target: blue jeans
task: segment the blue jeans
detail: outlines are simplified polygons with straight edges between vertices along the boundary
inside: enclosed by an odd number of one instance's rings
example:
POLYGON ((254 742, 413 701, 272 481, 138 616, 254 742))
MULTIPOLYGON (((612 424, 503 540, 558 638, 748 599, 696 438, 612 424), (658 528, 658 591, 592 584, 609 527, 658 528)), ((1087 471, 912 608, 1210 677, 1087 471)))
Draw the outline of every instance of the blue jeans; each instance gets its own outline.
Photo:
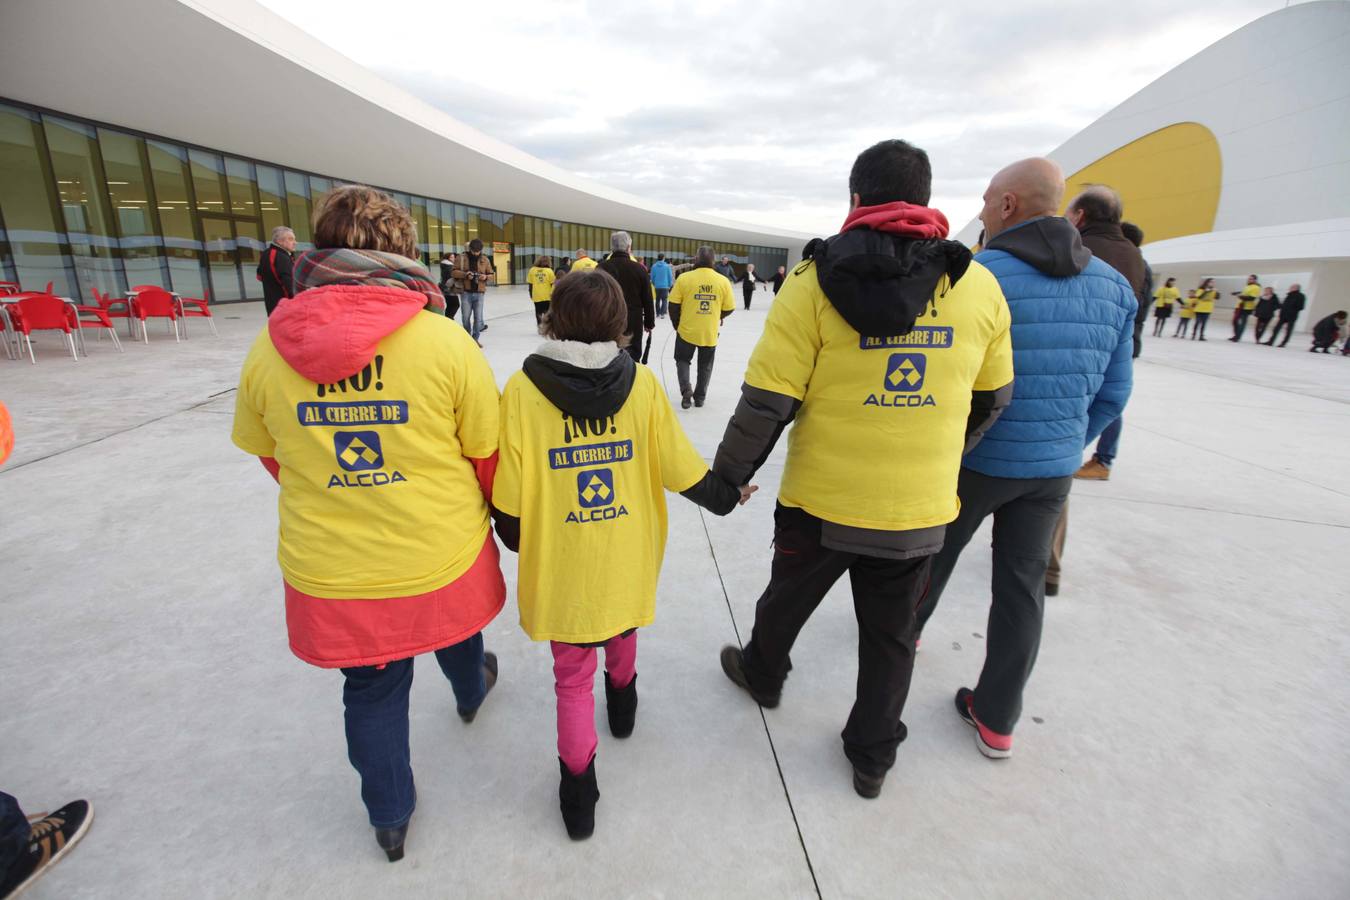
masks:
POLYGON ((476 341, 480 336, 484 320, 483 316, 484 310, 484 293, 464 293, 462 297, 463 301, 460 312, 463 326, 476 341))
MULTIPOLYGON (((413 678, 414 659, 410 658, 391 662, 382 667, 368 666, 341 669, 346 678, 343 694, 349 760, 361 777, 361 793, 372 827, 397 828, 408 821, 415 807, 415 790, 409 752, 409 693, 413 678)), ((481 632, 457 644, 435 651, 436 660, 451 684, 459 710, 475 710, 486 696, 483 642, 481 632)))
POLYGON ((28 843, 31 830, 26 817, 15 798, 0 791, 0 883, 4 880, 3 876, 23 852, 28 843))
POLYGON ((1100 435, 1095 452, 1096 459, 1109 468, 1118 452, 1121 433, 1123 429, 1123 415, 1110 423, 1100 435))
POLYGON ((655 311, 657 316, 662 316, 667 315, 669 290, 668 288, 655 288, 655 311))

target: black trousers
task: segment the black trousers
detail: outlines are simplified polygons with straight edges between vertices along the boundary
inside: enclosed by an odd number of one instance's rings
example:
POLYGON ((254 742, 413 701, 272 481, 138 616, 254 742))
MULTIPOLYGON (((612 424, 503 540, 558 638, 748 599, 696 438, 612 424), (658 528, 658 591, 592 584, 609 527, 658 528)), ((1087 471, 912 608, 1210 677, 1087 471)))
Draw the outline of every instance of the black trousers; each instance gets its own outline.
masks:
POLYGON ((1253 312, 1239 310, 1235 315, 1233 326, 1234 334, 1234 339, 1240 341, 1245 331, 1248 320, 1251 316, 1253 312))
POLYGON ((1197 312, 1194 318, 1194 327, 1191 339, 1195 339, 1206 340, 1205 335, 1205 328, 1210 317, 1211 313, 1197 312))
POLYGON ((1279 336, 1282 328, 1284 330, 1284 337, 1280 344, 1281 347, 1287 345, 1292 335, 1294 320, 1286 320, 1282 319, 1277 322, 1269 340, 1267 343, 1273 345, 1279 336))
MULTIPOLYGON (((926 585, 933 556, 898 561, 829 549, 820 545, 821 521, 803 510, 778 505, 775 510, 775 547, 770 582, 757 604, 753 631, 744 651, 745 672, 756 690, 779 691, 791 667, 790 652, 799 633, 831 587, 845 572, 849 573, 858 625, 858 670, 855 701, 841 736, 846 755, 856 768, 870 775, 882 775, 893 766, 897 748, 908 732, 901 719, 913 672, 915 610, 926 585)), ((827 660, 826 665, 844 665, 843 660, 827 660)))
POLYGON ((674 352, 678 380, 682 396, 692 395, 695 400, 701 402, 705 399, 710 381, 715 357, 716 347, 696 346, 686 341, 677 334, 674 352), (694 357, 696 350, 698 358, 696 387, 690 388, 690 364, 694 357))
POLYGON ((916 632, 921 632, 938 603, 960 555, 987 516, 994 516, 992 598, 986 633, 986 658, 975 691, 975 712, 980 721, 999 734, 1011 734, 1021 713, 1023 691, 1036 661, 1042 630, 1046 571, 1055 528, 1072 485, 1072 476, 1044 479, 1008 479, 991 477, 962 467, 958 486, 961 508, 957 519, 947 526, 944 546, 934 559, 930 589, 919 610, 916 632))
POLYGON ((747 289, 743 289, 743 294, 744 310, 750 310, 753 296, 753 287, 747 289))
POLYGON ((534 312, 537 325, 541 324, 543 316, 548 313, 552 301, 534 301, 534 312))
POLYGON ((1254 334, 1255 341, 1260 342, 1271 321, 1272 317, 1258 317, 1255 319, 1254 334))

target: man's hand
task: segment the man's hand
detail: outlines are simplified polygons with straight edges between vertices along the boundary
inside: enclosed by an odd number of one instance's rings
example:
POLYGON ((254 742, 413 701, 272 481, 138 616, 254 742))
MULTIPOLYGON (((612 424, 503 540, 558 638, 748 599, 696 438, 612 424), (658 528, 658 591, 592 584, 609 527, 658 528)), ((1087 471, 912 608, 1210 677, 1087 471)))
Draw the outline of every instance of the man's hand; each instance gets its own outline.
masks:
POLYGON ((754 493, 758 490, 758 486, 754 485, 744 485, 739 487, 740 497, 738 504, 742 506, 746 504, 754 493))

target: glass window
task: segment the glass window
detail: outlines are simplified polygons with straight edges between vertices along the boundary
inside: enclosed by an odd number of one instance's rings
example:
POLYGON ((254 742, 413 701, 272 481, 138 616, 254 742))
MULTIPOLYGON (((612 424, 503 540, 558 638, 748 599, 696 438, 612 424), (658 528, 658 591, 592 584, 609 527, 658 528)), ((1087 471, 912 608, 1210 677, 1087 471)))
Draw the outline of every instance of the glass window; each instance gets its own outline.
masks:
POLYGON ((99 128, 98 133, 110 199, 120 236, 120 248, 128 284, 154 284, 162 287, 168 285, 167 268, 163 261, 157 223, 158 210, 152 207, 148 176, 142 163, 143 142, 139 137, 99 128))
POLYGON ((203 289, 201 247, 195 233, 186 152, 180 147, 147 140, 146 147, 172 289, 186 296, 201 297, 203 289))
POLYGON ((306 176, 300 173, 287 170, 284 177, 287 195, 287 204, 289 224, 296 236, 298 249, 312 249, 311 236, 309 189, 306 176))
POLYGON ((115 237, 94 131, 87 126, 53 117, 43 116, 45 131, 52 168, 61 198, 61 206, 78 284, 77 289, 85 299, 92 299, 91 287, 98 287, 101 291, 118 292, 126 289, 120 263, 114 256, 115 237))
POLYGON ((442 234, 443 219, 442 214, 442 202, 433 199, 427 201, 427 252, 431 264, 438 262, 442 257, 444 244, 442 234))
POLYGON ((262 286, 257 277, 257 270, 267 239, 261 232, 261 225, 257 220, 237 219, 234 223, 238 268, 243 297, 262 298, 262 286))
POLYGON ((228 183, 231 213, 235 216, 256 217, 258 213, 258 205, 252 164, 243 160, 225 157, 225 169, 228 183))
POLYGON ((72 293, 63 245, 66 240, 57 219, 51 181, 44 172, 41 158, 42 134, 36 115, 12 107, 0 106, 0 213, 3 217, 17 279, 25 289, 43 289, 49 281, 57 293, 67 296, 72 293))
POLYGON ((243 299, 239 276, 239 262, 233 224, 230 219, 218 215, 202 214, 199 218, 202 228, 211 286, 212 300, 216 302, 243 299))
POLYGON ((223 162, 220 156, 191 148, 188 152, 189 162, 195 194, 197 212, 224 215, 228 214, 223 162))
POLYGON ((467 223, 466 239, 465 243, 476 238, 482 239, 480 234, 481 222, 479 210, 475 207, 467 207, 466 209, 468 218, 467 223))
POLYGON ((257 165, 256 170, 256 177, 259 196, 259 209, 264 239, 269 241, 273 228, 286 224, 286 201, 285 190, 280 170, 272 167, 257 165))
POLYGON ((413 197, 411 205, 411 212, 416 232, 420 258, 424 264, 429 264, 429 254, 427 220, 427 200, 419 197, 413 197))
POLYGON ((464 204, 454 204, 454 252, 463 252, 468 238, 467 232, 468 210, 464 204))

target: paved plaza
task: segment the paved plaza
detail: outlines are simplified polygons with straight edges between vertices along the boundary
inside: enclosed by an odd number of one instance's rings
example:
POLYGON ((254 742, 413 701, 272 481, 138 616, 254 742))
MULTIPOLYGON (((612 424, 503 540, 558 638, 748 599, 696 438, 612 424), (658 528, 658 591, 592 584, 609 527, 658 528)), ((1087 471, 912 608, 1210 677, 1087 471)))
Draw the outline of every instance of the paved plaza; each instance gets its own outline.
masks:
MULTIPOLYGON (((218 307, 219 338, 194 319, 192 339, 178 345, 161 328, 120 356, 105 339, 76 364, 49 334, 39 339, 39 366, 0 360, 0 397, 13 411, 18 446, 0 475, 0 783, 33 813, 88 796, 97 817, 85 841, 31 889, 33 900, 124 897, 1138 897, 1336 897, 1350 884, 1350 586, 1345 565, 1350 544, 1350 359, 1308 354, 1302 333, 1284 350, 1228 343, 1219 320, 1209 343, 1147 338, 1112 481, 1075 484, 1062 590, 1047 602, 1046 633, 1010 761, 985 760, 951 706, 956 687, 973 684, 983 657, 990 563, 987 537, 972 541, 925 636, 905 717, 910 735, 878 801, 859 799, 839 740, 856 676, 856 630, 847 583, 838 585, 802 634, 780 708, 762 713, 718 668, 718 648, 747 637, 770 564, 771 513, 785 445, 763 467, 752 503, 721 520, 671 495, 669 543, 654 626, 640 632, 638 729, 623 743, 608 737, 600 692, 597 832, 587 843, 569 842, 558 812, 551 654, 519 631, 514 600, 515 556, 504 554, 509 603, 484 636, 501 659, 501 680, 474 724, 463 726, 434 660, 420 659, 412 700, 412 753, 419 798, 403 862, 390 866, 373 840, 343 742, 340 674, 302 664, 288 652, 276 555, 276 484, 228 439, 239 365, 264 319, 260 302, 218 307)), ((678 413, 697 448, 712 459, 769 304, 728 319, 707 407, 678 413)), ((490 293, 486 353, 501 384, 539 341, 522 291, 490 293)), ((676 400, 670 324, 659 323, 651 362, 676 400)))

